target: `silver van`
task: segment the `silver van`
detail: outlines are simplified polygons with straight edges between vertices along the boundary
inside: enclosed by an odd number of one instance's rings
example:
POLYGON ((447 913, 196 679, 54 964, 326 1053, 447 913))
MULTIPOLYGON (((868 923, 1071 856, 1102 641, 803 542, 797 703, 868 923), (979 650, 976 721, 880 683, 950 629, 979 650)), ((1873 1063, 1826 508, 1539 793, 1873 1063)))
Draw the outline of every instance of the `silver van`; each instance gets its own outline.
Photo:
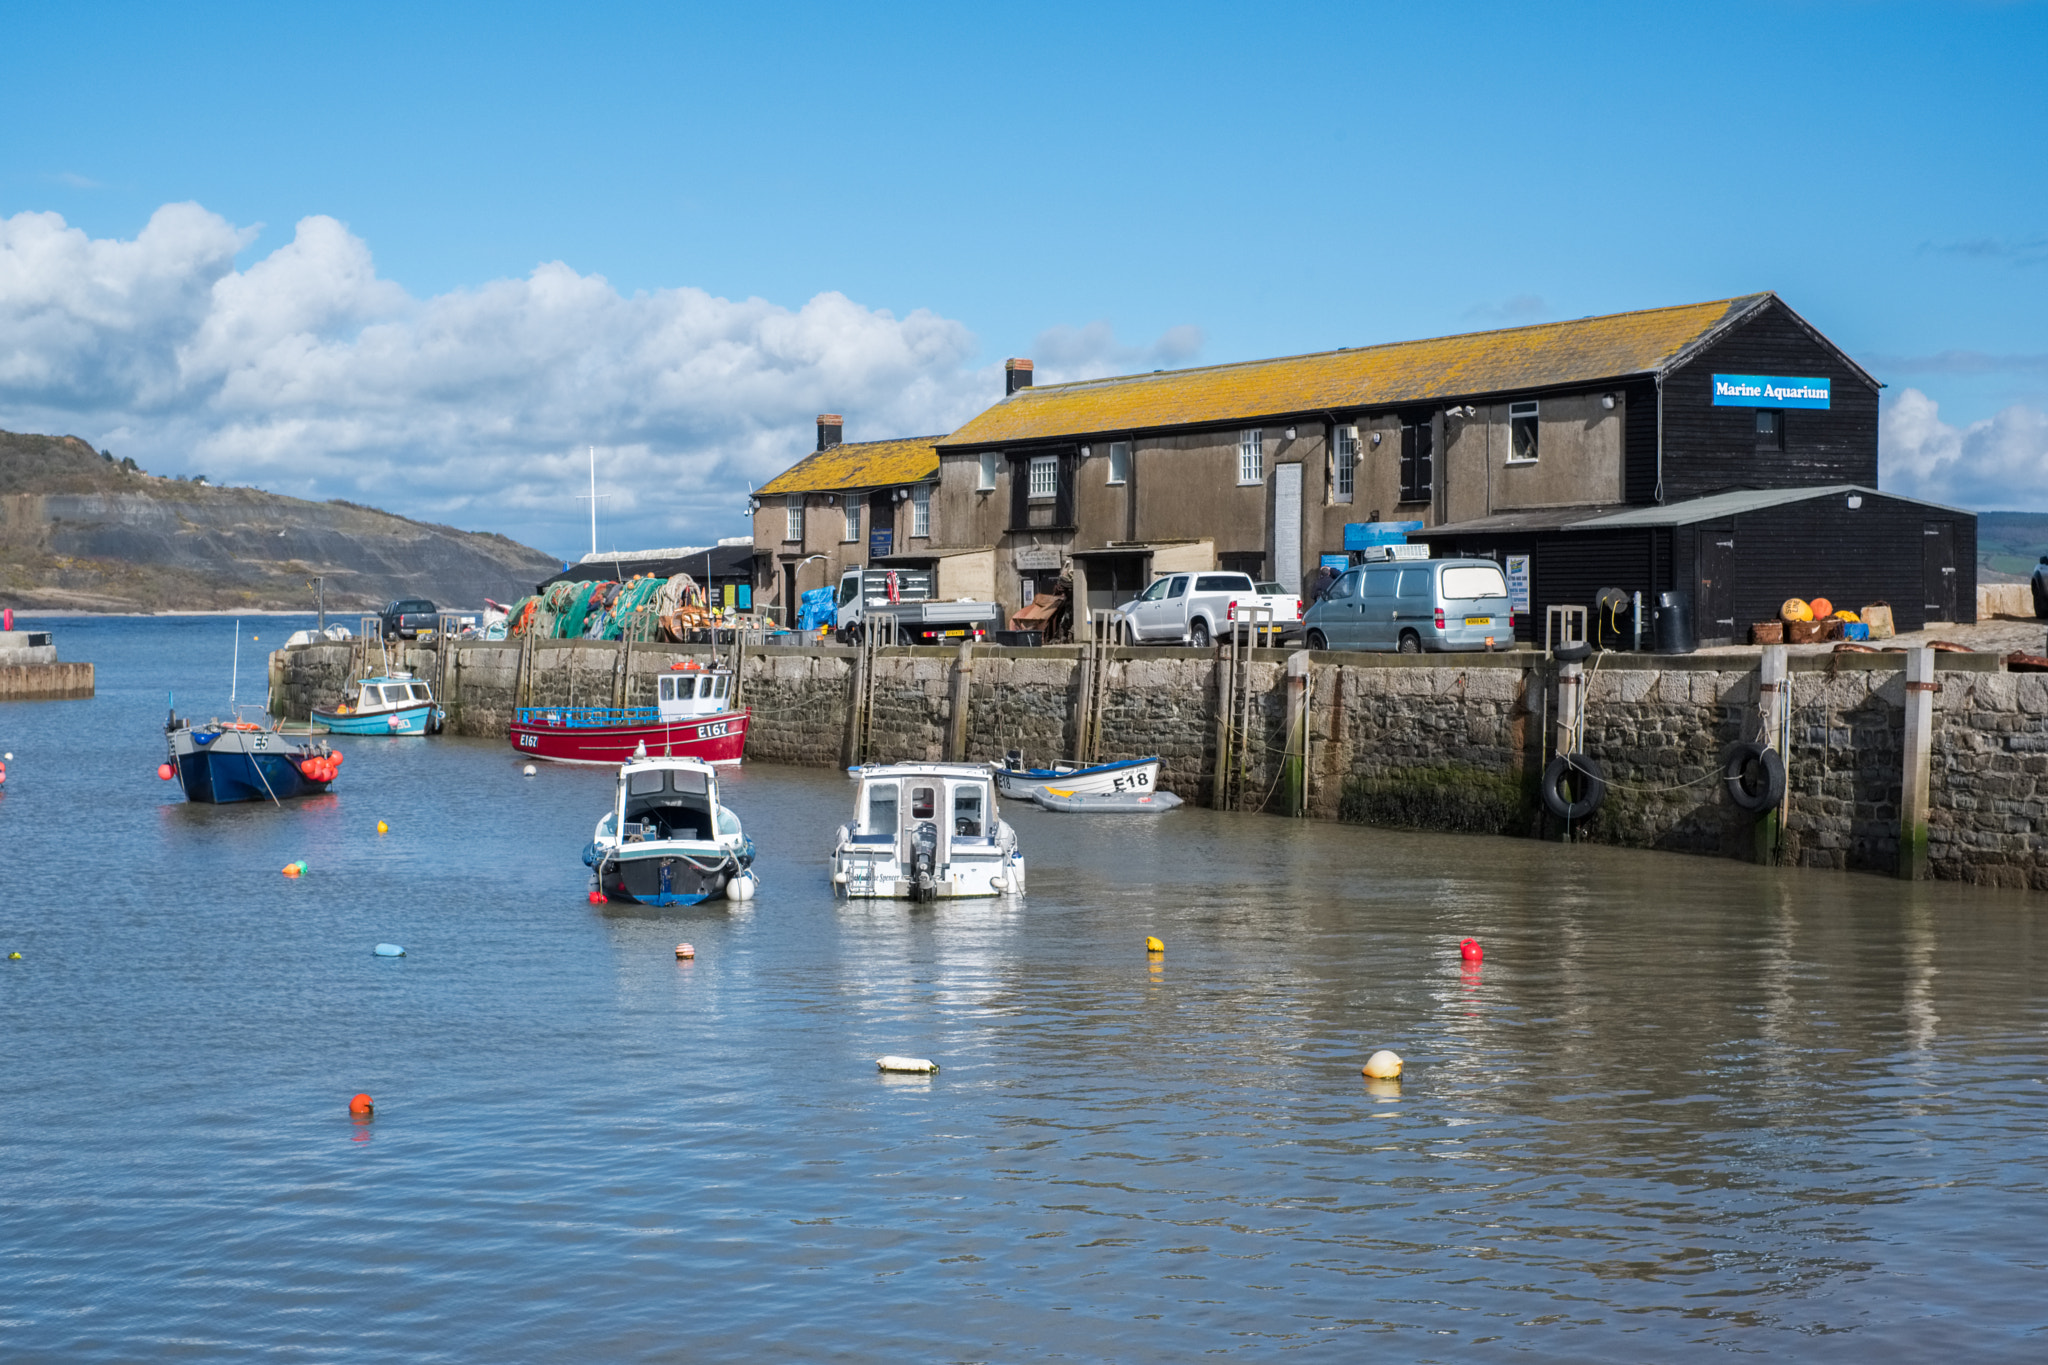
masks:
POLYGON ((1515 643, 1506 579, 1499 565, 1488 559, 1453 558, 1383 562, 1351 567, 1303 617, 1304 638, 1309 649, 1403 652, 1507 650, 1515 643))

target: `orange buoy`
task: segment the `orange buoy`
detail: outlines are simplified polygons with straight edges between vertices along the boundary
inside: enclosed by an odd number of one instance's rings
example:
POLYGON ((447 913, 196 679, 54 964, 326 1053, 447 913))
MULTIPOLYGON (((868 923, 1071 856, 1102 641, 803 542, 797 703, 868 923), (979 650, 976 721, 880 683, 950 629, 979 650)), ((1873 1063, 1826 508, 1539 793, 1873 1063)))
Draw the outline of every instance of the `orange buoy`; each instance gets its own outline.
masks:
POLYGON ((1483 961, 1483 949, 1475 938, 1468 937, 1461 941, 1460 950, 1462 960, 1468 963, 1477 963, 1483 961))
POLYGON ((1824 597, 1815 597, 1809 601, 1810 619, 1817 621, 1826 621, 1833 613, 1833 606, 1830 600, 1824 597))
POLYGON ((301 868, 296 862, 285 866, 282 870, 282 875, 288 878, 298 878, 301 874, 301 868))
POLYGON ((374 1106, 372 1096, 367 1093, 358 1093, 352 1097, 349 1103, 349 1112, 354 1116, 367 1117, 373 1114, 374 1106))
POLYGON ((159 765, 157 769, 157 774, 161 780, 170 781, 176 772, 172 764, 166 762, 159 765))
POLYGON ((686 942, 676 945, 675 955, 678 960, 686 960, 693 959, 695 955, 694 947, 686 942))

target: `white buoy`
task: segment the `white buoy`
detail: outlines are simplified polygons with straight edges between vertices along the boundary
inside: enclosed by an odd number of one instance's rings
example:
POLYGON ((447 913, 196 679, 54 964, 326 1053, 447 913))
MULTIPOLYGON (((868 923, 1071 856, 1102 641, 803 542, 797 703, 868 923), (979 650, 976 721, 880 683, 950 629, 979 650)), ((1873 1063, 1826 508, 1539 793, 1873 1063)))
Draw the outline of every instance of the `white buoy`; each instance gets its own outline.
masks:
POLYGON ((843 885, 847 883, 848 879, 848 874, 843 870, 833 872, 832 881, 838 885, 843 885))
POLYGON ((940 1069, 937 1063, 927 1059, 893 1055, 889 1055, 875 1059, 878 1070, 885 1072, 924 1074, 936 1073, 940 1069))
POLYGON ((1378 1080, 1397 1079, 1401 1075, 1403 1063, 1401 1057, 1389 1050, 1381 1050, 1372 1054, 1361 1071, 1366 1077, 1378 1080))
POLYGON ((406 955, 402 946, 388 943, 380 943, 374 949, 375 955, 386 957, 397 957, 406 955))
POLYGON ((757 881, 751 872, 744 872, 729 880, 725 888, 725 894, 728 899, 737 902, 752 900, 757 888, 757 881))
POLYGON ((537 771, 535 765, 531 764, 526 764, 523 769, 523 776, 530 778, 535 776, 537 771))

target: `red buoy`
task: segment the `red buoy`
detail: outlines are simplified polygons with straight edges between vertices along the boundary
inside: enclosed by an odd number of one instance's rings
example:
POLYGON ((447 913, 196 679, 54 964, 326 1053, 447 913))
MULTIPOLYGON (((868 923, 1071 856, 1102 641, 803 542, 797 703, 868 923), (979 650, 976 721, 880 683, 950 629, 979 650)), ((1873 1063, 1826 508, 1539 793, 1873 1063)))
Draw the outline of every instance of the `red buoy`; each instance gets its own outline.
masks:
POLYGON ((1462 960, 1467 963, 1477 963, 1483 961, 1483 949, 1475 938, 1467 937, 1460 943, 1460 951, 1462 960))
POLYGON ((373 1114, 374 1106, 372 1098, 368 1093, 358 1093, 352 1097, 349 1103, 349 1111, 352 1116, 367 1117, 373 1114))
POLYGON ((166 762, 159 765, 157 769, 157 774, 161 780, 169 781, 175 776, 175 770, 172 764, 166 762))
POLYGON ((608 900, 600 889, 593 889, 589 894, 588 898, 589 902, 594 905, 607 904, 608 900))

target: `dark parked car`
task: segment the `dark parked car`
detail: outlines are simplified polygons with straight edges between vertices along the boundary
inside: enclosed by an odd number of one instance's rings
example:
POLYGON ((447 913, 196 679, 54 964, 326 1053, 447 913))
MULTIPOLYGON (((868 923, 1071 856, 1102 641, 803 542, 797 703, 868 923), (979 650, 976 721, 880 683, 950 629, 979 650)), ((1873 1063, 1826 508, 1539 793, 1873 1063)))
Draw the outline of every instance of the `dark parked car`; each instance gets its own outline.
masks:
POLYGON ((380 614, 383 638, 416 638, 422 630, 434 630, 437 622, 437 607, 432 601, 425 599, 402 599, 391 602, 380 614))

